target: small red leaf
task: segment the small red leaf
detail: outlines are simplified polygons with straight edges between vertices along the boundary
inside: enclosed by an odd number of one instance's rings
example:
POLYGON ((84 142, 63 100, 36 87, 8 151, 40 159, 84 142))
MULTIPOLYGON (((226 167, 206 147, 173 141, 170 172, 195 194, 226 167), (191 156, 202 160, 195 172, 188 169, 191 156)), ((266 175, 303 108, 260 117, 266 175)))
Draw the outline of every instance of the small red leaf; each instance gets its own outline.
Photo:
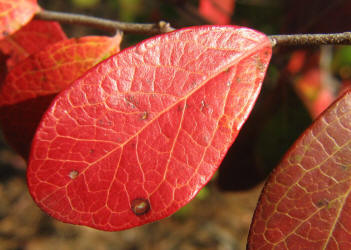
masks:
POLYGON ((214 24, 230 24, 231 20, 231 17, 234 11, 235 1, 236 0, 200 0, 199 5, 199 13, 203 16, 209 20, 214 24))
POLYGON ((295 89, 309 111, 312 117, 315 118, 319 116, 335 99, 331 86, 336 84, 330 76, 329 78, 329 73, 319 68, 314 68, 309 70, 297 79, 295 83, 295 89))
POLYGON ((27 159, 31 142, 37 126, 43 114, 56 94, 65 88, 73 81, 83 74, 83 73, 103 59, 119 51, 119 44, 122 36, 118 35, 114 37, 85 37, 66 40, 47 46, 44 50, 30 56, 15 66, 6 77, 5 81, 0 90, 0 120, 4 134, 9 144, 15 148, 23 157, 27 159))
POLYGON ((58 219, 69 223, 86 225, 103 230, 122 230, 157 220, 169 216, 192 199, 196 194, 211 178, 248 115, 257 97, 271 54, 271 43, 265 35, 246 28, 231 26, 203 26, 183 29, 149 39, 112 57, 95 67, 65 90, 59 94, 41 121, 33 141, 27 176, 30 191, 34 199, 43 210, 58 219), (78 173, 75 178, 71 178, 73 170, 78 173))
POLYGON ((0 40, 0 50, 5 54, 11 56, 7 61, 7 66, 11 68, 20 61, 32 54, 44 49, 47 45, 55 43, 59 41, 68 39, 62 30, 60 25, 56 22, 52 22, 37 20, 33 20, 26 25, 18 31, 12 35, 6 37, 2 40, 0 40))
POLYGON ((348 92, 323 113, 313 124, 296 142, 285 156, 280 164, 269 179, 261 195, 260 201, 256 209, 250 232, 248 244, 250 249, 350 249, 351 245, 350 209, 351 203, 350 197, 351 173, 351 150, 350 146, 351 138, 351 92, 348 92))
POLYGON ((37 0, 0 0, 0 40, 7 36, 13 33, 30 21, 34 14, 40 11, 40 7, 37 3, 37 0))

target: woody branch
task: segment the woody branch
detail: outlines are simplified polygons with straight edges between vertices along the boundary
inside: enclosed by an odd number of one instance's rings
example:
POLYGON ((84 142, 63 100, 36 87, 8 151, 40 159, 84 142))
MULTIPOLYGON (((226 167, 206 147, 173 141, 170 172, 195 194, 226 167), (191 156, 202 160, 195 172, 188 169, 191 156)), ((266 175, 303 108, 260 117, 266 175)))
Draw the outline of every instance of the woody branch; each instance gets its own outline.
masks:
MULTIPOLYGON (((37 14, 36 13, 35 19, 55 21, 62 23, 85 25, 111 32, 122 31, 126 33, 139 33, 153 35, 170 32, 176 30, 170 24, 164 21, 160 21, 157 23, 151 23, 147 24, 141 23, 136 23, 122 22, 78 14, 63 13, 54 11, 43 10, 37 14)), ((303 47, 329 45, 351 45, 351 32, 342 32, 344 33, 324 34, 303 34, 281 35, 272 35, 268 36, 272 43, 272 47, 303 47)))

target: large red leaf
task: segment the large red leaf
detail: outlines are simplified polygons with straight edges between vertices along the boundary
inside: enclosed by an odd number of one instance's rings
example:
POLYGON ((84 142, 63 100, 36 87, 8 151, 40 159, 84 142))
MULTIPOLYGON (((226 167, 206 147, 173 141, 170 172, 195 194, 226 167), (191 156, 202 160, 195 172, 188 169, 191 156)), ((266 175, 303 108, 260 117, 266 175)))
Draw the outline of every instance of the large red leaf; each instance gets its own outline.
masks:
POLYGON ((263 191, 253 219, 248 243, 249 249, 351 249, 351 244, 350 208, 351 204, 350 188, 351 184, 351 150, 350 146, 351 138, 351 91, 343 96, 315 121, 311 127, 298 139, 269 179, 263 191))
POLYGON ((0 39, 2 39, 8 35, 13 33, 23 26, 25 24, 30 21, 34 14, 40 11, 40 8, 37 3, 37 0, 0 0, 0 39))
POLYGON ((65 88, 90 68, 107 57, 119 51, 119 46, 121 39, 120 34, 113 37, 97 37, 99 36, 76 38, 62 41, 48 46, 43 50, 31 56, 17 64, 9 73, 0 89, 0 120, 3 131, 9 144, 15 148, 23 157, 27 159, 31 142, 38 124, 45 111, 56 94, 65 88))
POLYGON ((265 35, 246 28, 231 26, 203 26, 183 29, 149 39, 110 58, 97 66, 58 95, 41 122, 33 141, 27 176, 30 193, 42 209, 59 220, 75 224, 81 224, 104 230, 122 230, 157 220, 169 216, 192 199, 196 194, 211 178, 248 115, 259 92, 271 54, 271 43, 265 35))
POLYGON ((20 61, 32 54, 33 54, 45 48, 47 45, 55 43, 59 41, 67 39, 66 35, 63 32, 59 23, 55 22, 44 21, 38 20, 33 20, 12 35, 6 37, 2 40, 0 40, 0 49, 2 52, 10 57, 7 61, 7 66, 11 68, 20 61))

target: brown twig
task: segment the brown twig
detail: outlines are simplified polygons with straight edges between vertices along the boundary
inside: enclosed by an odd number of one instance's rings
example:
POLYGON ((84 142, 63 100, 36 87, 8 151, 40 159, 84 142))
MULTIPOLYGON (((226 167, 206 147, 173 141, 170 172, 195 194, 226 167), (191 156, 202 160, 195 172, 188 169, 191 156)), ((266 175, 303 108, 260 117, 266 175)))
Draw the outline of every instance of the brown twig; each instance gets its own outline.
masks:
POLYGON ((269 36, 273 47, 308 47, 312 46, 333 45, 351 45, 351 32, 343 32, 345 33, 323 34, 305 34, 283 35, 273 35, 269 36))
MULTIPOLYGON (((72 14, 43 10, 34 16, 36 19, 56 21, 63 23, 86 25, 111 32, 115 32, 118 30, 128 33, 138 33, 154 35, 169 32, 175 30, 169 23, 162 21, 155 24, 128 23, 124 22, 115 21, 78 14, 72 14)), ((327 45, 351 45, 351 32, 343 32, 345 33, 325 34, 305 34, 283 35, 273 35, 269 36, 273 47, 303 47, 327 45)))
POLYGON ((161 21, 155 24, 151 24, 129 23, 109 20, 95 17, 78 14, 74 14, 66 13, 44 10, 43 10, 38 13, 35 16, 36 19, 55 21, 62 23, 75 24, 85 25, 90 26, 95 28, 112 32, 116 32, 118 30, 128 33, 137 33, 148 34, 152 35, 169 32, 174 30, 168 22, 161 21))

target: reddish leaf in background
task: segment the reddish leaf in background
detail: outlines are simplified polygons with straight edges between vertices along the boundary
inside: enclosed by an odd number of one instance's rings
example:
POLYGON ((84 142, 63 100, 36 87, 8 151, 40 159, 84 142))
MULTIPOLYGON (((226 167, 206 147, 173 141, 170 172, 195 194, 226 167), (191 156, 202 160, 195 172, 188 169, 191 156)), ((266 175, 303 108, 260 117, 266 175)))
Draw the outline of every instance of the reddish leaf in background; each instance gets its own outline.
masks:
POLYGON ((318 68, 316 68, 306 72, 296 81, 295 85, 295 89, 309 111, 312 117, 315 118, 327 108, 335 99, 332 93, 332 90, 328 89, 328 84, 326 84, 326 81, 332 81, 327 76, 328 73, 318 68))
POLYGON ((13 33, 19 29, 28 22, 36 13, 40 11, 40 7, 37 3, 37 0, 0 0, 0 40, 9 35, 13 33))
POLYGON ((234 12, 235 0, 200 0, 199 5, 199 13, 214 24, 230 24, 231 22, 231 16, 232 16, 234 12))
POLYGON ((312 118, 315 118, 327 108, 335 99, 334 93, 336 92, 334 89, 337 84, 335 79, 331 75, 329 71, 320 68, 321 60, 321 51, 313 51, 301 50, 293 53, 287 66, 287 71, 291 74, 295 75, 294 88, 310 113, 312 118))
POLYGON ((60 25, 56 22, 52 22, 37 20, 33 20, 18 31, 12 35, 6 37, 2 40, 0 40, 0 50, 5 54, 11 56, 7 61, 8 68, 11 68, 20 61, 32 54, 44 49, 47 45, 55 43, 59 41, 67 39, 67 38, 60 25))
POLYGON ((58 95, 41 122, 33 141, 27 176, 29 189, 34 199, 43 210, 61 221, 85 225, 104 230, 123 230, 167 217, 190 201, 211 178, 248 115, 259 92, 271 54, 271 43, 266 36, 250 29, 232 26, 201 26, 183 29, 149 39, 114 56, 95 67, 58 95))
POLYGON ((351 249, 351 242, 350 208, 351 204, 350 188, 351 184, 351 150, 350 146, 351 140, 351 92, 347 92, 324 113, 313 124, 296 142, 269 179, 263 191, 251 226, 248 244, 248 249, 351 249))
POLYGON ((113 37, 100 37, 96 36, 77 38, 62 41, 48 46, 43 50, 31 56, 17 64, 8 74, 0 90, 0 120, 4 134, 9 144, 15 148, 25 159, 27 159, 31 142, 38 124, 45 111, 56 94, 60 92, 90 68, 107 57, 119 51, 119 46, 121 39, 120 34, 113 37))

